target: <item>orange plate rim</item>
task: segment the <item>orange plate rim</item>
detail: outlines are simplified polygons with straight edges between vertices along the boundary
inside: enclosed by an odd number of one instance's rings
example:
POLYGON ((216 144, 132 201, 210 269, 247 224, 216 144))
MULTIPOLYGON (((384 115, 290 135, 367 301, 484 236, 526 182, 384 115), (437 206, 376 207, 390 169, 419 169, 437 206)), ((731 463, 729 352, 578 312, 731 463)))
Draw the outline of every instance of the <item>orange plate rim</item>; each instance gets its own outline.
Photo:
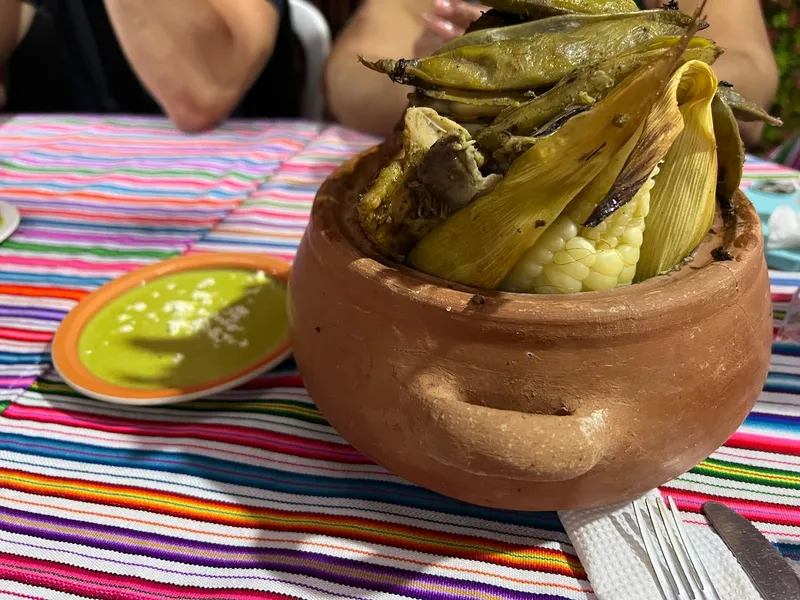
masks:
POLYGON ((52 348, 53 363, 58 373, 68 384, 87 396, 110 402, 129 404, 150 405, 184 402, 220 392, 240 385, 262 372, 275 366, 291 355, 291 343, 288 335, 273 351, 241 369, 218 379, 203 384, 181 388, 163 388, 156 390, 145 390, 117 385, 100 378, 89 371, 80 359, 77 350, 80 337, 93 316, 105 305, 133 288, 165 276, 192 270, 215 268, 233 268, 259 270, 276 279, 288 283, 291 266, 288 262, 271 256, 245 253, 215 253, 182 255, 137 269, 107 283, 88 295, 71 310, 60 325, 54 337, 52 348))

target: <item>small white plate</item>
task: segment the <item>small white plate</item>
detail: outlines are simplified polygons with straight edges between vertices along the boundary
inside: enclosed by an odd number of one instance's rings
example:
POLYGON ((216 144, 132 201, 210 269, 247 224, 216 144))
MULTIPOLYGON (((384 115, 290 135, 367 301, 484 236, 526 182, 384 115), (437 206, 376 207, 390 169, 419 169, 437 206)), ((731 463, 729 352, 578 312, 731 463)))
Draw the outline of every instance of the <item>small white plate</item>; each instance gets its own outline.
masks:
POLYGON ((4 241, 16 230, 20 223, 20 215, 16 207, 4 201, 0 200, 0 243, 4 241))

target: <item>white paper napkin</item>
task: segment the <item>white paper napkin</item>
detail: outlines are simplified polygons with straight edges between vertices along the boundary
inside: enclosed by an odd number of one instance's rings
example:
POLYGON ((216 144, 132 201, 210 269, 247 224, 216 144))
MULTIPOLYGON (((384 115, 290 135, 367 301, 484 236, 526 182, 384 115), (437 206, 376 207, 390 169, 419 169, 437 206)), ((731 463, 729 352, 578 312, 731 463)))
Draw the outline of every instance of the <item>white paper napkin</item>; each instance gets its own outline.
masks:
MULTIPOLYGON (((635 519, 631 502, 601 508, 560 512, 559 516, 576 551, 587 573, 598 600, 659 600, 663 598, 649 563, 635 519)), ((683 514, 683 525, 685 533, 690 538, 702 560, 722 600, 763 600, 725 544, 707 523, 704 516, 683 514), (702 520, 703 524, 686 523, 689 516, 693 522, 702 520)), ((655 498, 659 494, 655 490, 646 495, 655 498)))

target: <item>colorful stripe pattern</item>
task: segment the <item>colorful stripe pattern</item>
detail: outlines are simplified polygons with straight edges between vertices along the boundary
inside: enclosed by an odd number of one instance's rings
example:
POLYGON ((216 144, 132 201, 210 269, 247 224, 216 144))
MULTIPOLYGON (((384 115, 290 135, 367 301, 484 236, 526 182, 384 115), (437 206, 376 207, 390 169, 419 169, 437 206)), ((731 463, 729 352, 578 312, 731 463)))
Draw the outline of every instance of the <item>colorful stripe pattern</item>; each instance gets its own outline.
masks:
MULTIPOLYGON (((125 599, 366 598, 580 600, 595 598, 583 569, 555 514, 492 511, 455 502, 416 487, 370 463, 338 437, 309 399, 293 364, 288 363, 241 388, 209 399, 167 408, 137 408, 105 405, 76 394, 49 369, 48 343, 64 314, 87 292, 131 268, 183 252, 264 251, 291 259, 302 232, 316 187, 338 164, 375 141, 337 128, 299 123, 233 123, 212 134, 182 138, 157 119, 13 119, 0 125, 0 198, 16 203, 23 215, 22 227, 0 251, 0 598, 125 599)), ((800 559, 800 412, 797 347, 778 344, 764 400, 731 442, 697 468, 666 488, 689 512, 706 497, 723 497, 754 519, 787 556, 800 559)), ((776 282, 776 300, 787 301, 797 282, 790 276, 776 282)))
POLYGON ((741 188, 746 190, 754 183, 761 180, 779 180, 798 181, 798 172, 794 170, 754 156, 748 156, 745 166, 745 176, 742 182, 741 188))

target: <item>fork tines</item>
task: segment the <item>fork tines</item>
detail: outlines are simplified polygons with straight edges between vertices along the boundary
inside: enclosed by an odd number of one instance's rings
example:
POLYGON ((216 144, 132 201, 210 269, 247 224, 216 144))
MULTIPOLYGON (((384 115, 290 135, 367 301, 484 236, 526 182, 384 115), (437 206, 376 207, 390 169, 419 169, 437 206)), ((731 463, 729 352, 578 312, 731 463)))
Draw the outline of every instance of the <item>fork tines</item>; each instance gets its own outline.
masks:
POLYGON ((686 534, 676 506, 672 498, 668 498, 669 510, 661 496, 654 498, 647 498, 636 501, 633 505, 636 522, 643 540, 644 547, 660 590, 665 600, 721 600, 691 540, 686 534))

